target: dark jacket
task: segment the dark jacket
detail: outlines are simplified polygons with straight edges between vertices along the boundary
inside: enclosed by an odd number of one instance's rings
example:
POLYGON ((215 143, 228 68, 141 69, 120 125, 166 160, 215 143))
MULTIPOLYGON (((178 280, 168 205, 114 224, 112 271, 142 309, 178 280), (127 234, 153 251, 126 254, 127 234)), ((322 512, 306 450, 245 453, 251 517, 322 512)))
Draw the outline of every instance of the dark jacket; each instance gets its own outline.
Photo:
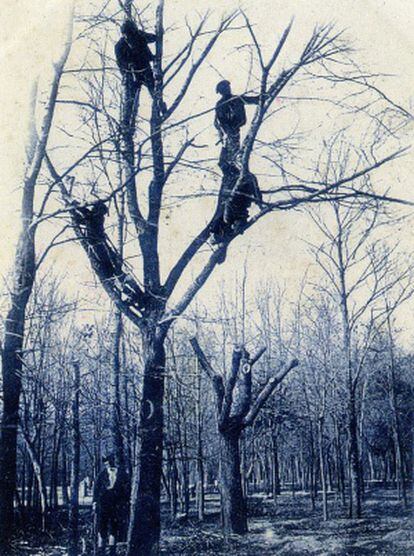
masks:
POLYGON ((117 475, 113 488, 109 490, 109 475, 107 470, 105 469, 99 474, 94 484, 93 497, 93 502, 96 502, 99 511, 101 506, 104 506, 109 504, 113 506, 114 512, 121 508, 129 504, 130 490, 131 489, 129 476, 122 468, 118 468, 117 475))
POLYGON ((152 43, 156 40, 156 36, 153 34, 138 30, 136 34, 129 42, 123 37, 115 44, 115 54, 118 65, 122 73, 126 73, 128 71, 142 71, 149 68, 154 56, 148 46, 148 43, 152 43))
POLYGON ((240 128, 246 124, 247 119, 246 117, 245 104, 258 104, 260 97, 256 96, 241 95, 239 96, 223 97, 216 105, 216 109, 215 126, 220 130, 227 134, 238 132, 240 128))

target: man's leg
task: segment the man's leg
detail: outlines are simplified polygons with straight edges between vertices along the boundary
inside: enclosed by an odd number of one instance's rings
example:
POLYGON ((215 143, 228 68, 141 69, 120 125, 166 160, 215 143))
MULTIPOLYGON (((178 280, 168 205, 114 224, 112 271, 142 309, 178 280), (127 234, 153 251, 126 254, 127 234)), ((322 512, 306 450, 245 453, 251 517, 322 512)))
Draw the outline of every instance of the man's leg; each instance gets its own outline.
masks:
POLYGON ((105 553, 108 535, 108 516, 107 512, 100 510, 97 515, 97 521, 98 541, 98 545, 97 556, 105 556, 105 553))
POLYGON ((118 510, 113 509, 110 515, 109 521, 108 526, 109 524, 108 532, 109 530, 109 556, 116 556, 116 541, 119 537, 119 521, 118 510))
POLYGON ((122 108, 122 129, 123 133, 127 133, 131 131, 131 126, 134 127, 136 111, 135 107, 137 103, 137 95, 139 98, 139 88, 136 81, 135 77, 132 73, 128 73, 128 74, 124 76, 125 94, 123 100, 124 102, 122 108))
POLYGON ((239 155, 240 153, 240 130, 238 129, 228 134, 227 139, 228 163, 233 166, 239 171, 241 167, 241 163, 239 155))
POLYGON ((115 538, 113 535, 109 535, 109 556, 116 556, 116 545, 115 538))
POLYGON ((101 532, 98 532, 98 541, 97 552, 97 556, 105 556, 106 542, 106 536, 103 536, 101 532))

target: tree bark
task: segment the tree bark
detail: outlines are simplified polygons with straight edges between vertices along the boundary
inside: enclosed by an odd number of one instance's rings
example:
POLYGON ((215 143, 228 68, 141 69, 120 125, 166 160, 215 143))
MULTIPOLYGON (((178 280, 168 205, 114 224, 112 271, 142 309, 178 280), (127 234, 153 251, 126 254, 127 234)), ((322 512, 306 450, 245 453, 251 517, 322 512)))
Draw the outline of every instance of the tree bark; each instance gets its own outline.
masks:
POLYGON ((220 479, 221 501, 224 531, 227 533, 243 534, 247 532, 247 516, 245 499, 243 495, 240 465, 240 454, 239 450, 240 430, 222 432, 220 436, 220 479))
POLYGON ((31 461, 34 474, 36 478, 40 500, 41 522, 42 531, 46 531, 47 496, 47 493, 45 484, 43 478, 42 468, 39 456, 33 444, 33 443, 25 433, 22 434, 24 438, 29 456, 31 461))
POLYGON ((278 447, 276 435, 272 435, 272 492, 273 502, 276 503, 277 501, 277 496, 281 494, 280 476, 279 465, 278 447))
POLYGON ((156 332, 146 331, 144 338, 145 363, 140 417, 141 447, 139 458, 139 470, 135 478, 137 482, 136 496, 132 506, 127 556, 150 556, 154 554, 158 554, 160 533, 160 498, 162 467, 163 443, 163 403, 165 360, 164 335, 160 338, 156 332))
POLYGON ((358 437, 358 428, 354 394, 351 392, 349 403, 348 412, 349 448, 350 470, 350 486, 351 490, 349 512, 349 518, 357 518, 361 517, 361 490, 360 467, 358 437))

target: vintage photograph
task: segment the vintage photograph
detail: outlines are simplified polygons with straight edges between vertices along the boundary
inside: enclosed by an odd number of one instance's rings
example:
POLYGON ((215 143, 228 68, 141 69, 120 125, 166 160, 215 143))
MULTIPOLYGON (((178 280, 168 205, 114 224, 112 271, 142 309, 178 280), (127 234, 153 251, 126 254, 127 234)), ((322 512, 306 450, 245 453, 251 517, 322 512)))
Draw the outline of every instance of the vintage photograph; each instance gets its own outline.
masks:
POLYGON ((1 111, 0 296, 0 556, 82 556, 224 555, 229 556, 408 556, 414 553, 413 489, 414 361, 414 161, 412 143, 414 104, 414 5, 408 0, 147 0, 20 0, 2 3, 0 22, 1 111))

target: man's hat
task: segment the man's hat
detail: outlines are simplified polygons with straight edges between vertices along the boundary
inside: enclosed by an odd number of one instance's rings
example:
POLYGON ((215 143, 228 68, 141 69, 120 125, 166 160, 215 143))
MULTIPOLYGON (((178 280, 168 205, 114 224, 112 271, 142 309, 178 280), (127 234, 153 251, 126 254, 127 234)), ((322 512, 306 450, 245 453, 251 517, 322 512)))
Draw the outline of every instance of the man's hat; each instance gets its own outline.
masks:
POLYGON ((225 93, 230 87, 230 82, 227 80, 221 80, 216 86, 216 93, 221 94, 225 93))
POLYGON ((126 20, 121 26, 121 32, 124 34, 132 34, 136 32, 137 30, 136 24, 131 20, 126 20))
POLYGON ((112 467, 116 465, 117 461, 117 459, 115 453, 110 453, 102 458, 103 463, 107 463, 112 467))

